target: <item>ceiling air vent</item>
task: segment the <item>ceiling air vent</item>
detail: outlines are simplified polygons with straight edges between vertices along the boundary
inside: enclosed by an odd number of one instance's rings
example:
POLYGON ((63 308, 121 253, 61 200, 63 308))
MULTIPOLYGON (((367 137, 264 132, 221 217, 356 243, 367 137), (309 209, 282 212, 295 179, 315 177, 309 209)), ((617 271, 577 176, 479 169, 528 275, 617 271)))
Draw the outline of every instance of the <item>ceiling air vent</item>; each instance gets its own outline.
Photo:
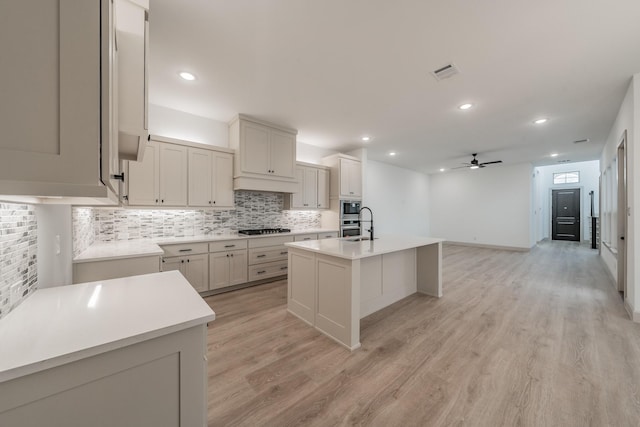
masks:
POLYGON ((435 79, 439 81, 452 77, 460 72, 459 68, 453 63, 448 64, 443 66, 431 72, 435 79))
POLYGON ((558 163, 568 163, 572 161, 570 160, 567 159, 563 160, 559 160, 558 163))
POLYGON ((584 138, 586 139, 582 139, 573 141, 574 144, 577 144, 589 142, 591 140, 588 138, 584 138))

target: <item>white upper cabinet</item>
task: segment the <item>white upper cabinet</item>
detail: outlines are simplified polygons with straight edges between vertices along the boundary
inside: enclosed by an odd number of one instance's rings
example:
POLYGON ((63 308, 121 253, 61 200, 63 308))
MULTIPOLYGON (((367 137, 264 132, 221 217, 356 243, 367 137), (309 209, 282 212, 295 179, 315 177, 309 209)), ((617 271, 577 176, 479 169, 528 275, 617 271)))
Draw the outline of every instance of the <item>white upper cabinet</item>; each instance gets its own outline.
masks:
POLYGON ((254 119, 244 115, 240 115, 229 124, 229 147, 236 150, 234 174, 234 189, 239 190, 273 191, 291 193, 296 191, 297 183, 295 179, 296 137, 298 131, 295 130, 254 119))
POLYGON ((299 182, 298 186, 295 192, 288 196, 285 196, 285 209, 329 209, 329 172, 326 167, 298 162, 296 168, 296 177, 299 182))
POLYGON ((0 51, 2 55, 2 69, 0 111, 0 195, 61 196, 95 198, 94 202, 117 203, 118 184, 110 177, 119 173, 115 144, 113 110, 114 67, 113 6, 109 0, 98 1, 60 0, 56 2, 0 1, 0 16, 4 17, 0 26, 0 51))
POLYGON ((143 149, 148 136, 148 71, 147 66, 149 23, 148 16, 148 4, 139 1, 125 0, 116 0, 116 28, 118 75, 118 131, 120 154, 124 160, 138 160, 143 153, 143 149))
POLYGON ((355 157, 342 154, 336 154, 323 158, 323 164, 330 167, 331 178, 330 179, 330 197, 333 199, 355 199, 357 200, 362 198, 362 166, 360 160, 355 157))
POLYGON ((128 187, 128 202, 130 206, 186 206, 187 202, 187 147, 183 146, 150 140, 146 145, 145 153, 142 162, 129 162, 127 179, 128 187))
POLYGON ((189 148, 189 162, 188 166, 189 174, 189 187, 188 202, 189 206, 206 206, 213 207, 230 208, 234 207, 233 180, 233 155, 229 153, 203 149, 193 148, 189 148))
POLYGON ((128 175, 125 175, 126 181, 128 188, 127 196, 129 205, 138 206, 154 206, 159 204, 160 198, 159 180, 160 170, 160 143, 152 140, 147 143, 142 162, 128 162, 128 175))
POLYGON ((160 174, 159 178, 160 194, 160 205, 165 206, 186 206, 187 202, 187 169, 188 165, 187 152, 187 147, 172 144, 160 143, 160 174))
POLYGON ((318 181, 317 190, 317 200, 318 208, 323 209, 328 209, 330 206, 330 197, 329 193, 330 189, 330 172, 325 169, 318 169, 317 176, 318 174, 317 183, 318 181))

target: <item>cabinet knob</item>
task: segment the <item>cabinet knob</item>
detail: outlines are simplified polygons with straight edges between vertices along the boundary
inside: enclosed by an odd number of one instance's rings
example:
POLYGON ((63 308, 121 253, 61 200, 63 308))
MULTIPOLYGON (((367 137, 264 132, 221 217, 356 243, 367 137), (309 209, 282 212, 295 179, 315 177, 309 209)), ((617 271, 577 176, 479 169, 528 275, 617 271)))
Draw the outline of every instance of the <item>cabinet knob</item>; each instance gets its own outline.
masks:
POLYGON ((212 204, 212 202, 210 201, 207 203, 212 204))
POLYGON ((213 204, 216 204, 216 201, 213 201, 213 204))
POLYGON ((184 260, 181 260, 181 263, 184 263, 184 260))
POLYGON ((235 255, 231 254, 229 255, 232 257, 235 255))
POLYGON ((163 200, 162 198, 161 203, 164 203, 164 199, 163 200))
POLYGON ((155 199, 155 203, 158 203, 159 200, 157 199, 155 199))
POLYGON ((190 261, 188 258, 187 260, 188 264, 190 261))
POLYGON ((226 254, 226 257, 229 257, 229 254, 226 254))

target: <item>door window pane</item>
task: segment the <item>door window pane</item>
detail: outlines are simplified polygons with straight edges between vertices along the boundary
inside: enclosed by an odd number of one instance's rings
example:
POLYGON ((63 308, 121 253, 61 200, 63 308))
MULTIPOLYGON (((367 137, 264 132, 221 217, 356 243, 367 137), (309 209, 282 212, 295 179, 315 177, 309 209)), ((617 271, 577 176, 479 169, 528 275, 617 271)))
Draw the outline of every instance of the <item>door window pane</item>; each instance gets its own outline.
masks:
POLYGON ((570 172, 556 173, 553 174, 553 185, 562 184, 579 183, 580 179, 579 175, 579 171, 570 172))

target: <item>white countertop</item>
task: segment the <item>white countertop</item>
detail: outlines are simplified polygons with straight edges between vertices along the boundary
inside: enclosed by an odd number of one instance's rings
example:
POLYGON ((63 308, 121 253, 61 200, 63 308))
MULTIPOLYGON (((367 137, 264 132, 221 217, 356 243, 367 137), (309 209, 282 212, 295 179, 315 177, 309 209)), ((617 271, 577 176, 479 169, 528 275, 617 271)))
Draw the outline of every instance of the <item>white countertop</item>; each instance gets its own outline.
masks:
POLYGON ((288 243, 284 244, 291 248, 305 250, 325 255, 351 260, 359 259, 428 245, 436 244, 445 241, 440 238, 411 236, 389 235, 377 237, 372 241, 369 240, 357 242, 350 241, 345 238, 329 239, 288 243))
POLYGON ((312 233, 337 232, 337 229, 306 229, 302 230, 293 230, 289 233, 283 233, 247 236, 236 234, 215 234, 191 236, 179 237, 168 237, 153 239, 147 239, 125 240, 106 242, 96 242, 90 246, 84 251, 73 259, 73 263, 77 263, 136 257, 162 255, 163 251, 160 245, 192 243, 203 243, 227 240, 250 239, 303 234, 312 233))
POLYGON ((185 329, 214 320, 216 315, 182 275, 176 271, 167 272, 43 289, 38 290, 0 321, 0 383, 19 377, 185 329))

